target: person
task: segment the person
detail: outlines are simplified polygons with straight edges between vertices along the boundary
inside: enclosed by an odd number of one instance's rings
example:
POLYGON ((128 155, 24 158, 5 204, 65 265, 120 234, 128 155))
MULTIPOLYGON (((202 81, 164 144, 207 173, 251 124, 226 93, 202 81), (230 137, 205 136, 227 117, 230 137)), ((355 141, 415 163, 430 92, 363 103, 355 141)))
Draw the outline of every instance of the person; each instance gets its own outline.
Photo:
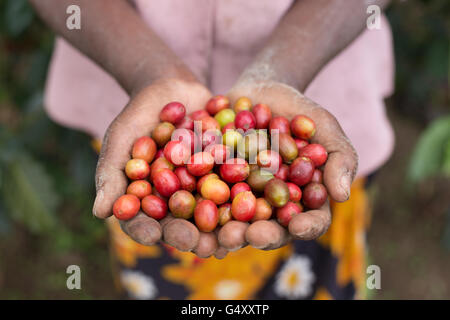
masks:
MULTIPOLYGON (((365 254, 364 236, 368 221, 368 207, 364 178, 381 166, 390 155, 393 145, 393 134, 385 113, 383 100, 392 90, 393 63, 390 29, 383 15, 379 30, 366 30, 367 5, 387 6, 388 0, 356 0, 246 0, 197 0, 135 1, 79 0, 81 29, 66 28, 68 0, 30 0, 41 17, 58 34, 47 80, 45 106, 50 117, 61 124, 87 132, 99 142, 103 137, 96 175, 97 192, 92 214, 107 221, 111 234, 113 252, 117 262, 117 282, 132 298, 145 299, 313 299, 350 299, 363 297, 365 254), (241 95, 250 98, 253 103, 266 103, 278 114, 290 118, 297 114, 305 114, 316 122, 317 132, 313 140, 325 146, 329 155, 324 171, 324 182, 332 200, 320 209, 305 212, 295 218, 289 231, 273 224, 272 228, 280 236, 258 243, 243 243, 228 253, 217 240, 206 246, 206 235, 202 234, 198 243, 186 252, 180 251, 181 245, 168 246, 163 239, 174 235, 161 224, 142 213, 121 225, 111 216, 113 203, 126 189, 127 181, 123 169, 130 156, 131 145, 136 138, 149 134, 158 121, 158 113, 169 101, 179 101, 186 106, 188 113, 202 108, 213 93, 225 93, 233 104, 241 95)), ((180 241, 193 235, 183 232, 180 241)))

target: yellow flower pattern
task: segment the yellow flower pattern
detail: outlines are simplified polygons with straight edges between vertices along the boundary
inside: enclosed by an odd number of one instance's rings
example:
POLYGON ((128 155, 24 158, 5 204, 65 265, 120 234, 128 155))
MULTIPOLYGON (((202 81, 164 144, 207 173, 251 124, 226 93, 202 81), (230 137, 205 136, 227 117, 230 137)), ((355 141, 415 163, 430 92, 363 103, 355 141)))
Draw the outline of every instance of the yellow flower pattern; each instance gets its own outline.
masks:
POLYGON ((118 221, 114 216, 112 216, 106 220, 106 222, 110 232, 111 244, 113 248, 115 255, 122 264, 127 267, 130 268, 135 266, 139 258, 155 258, 161 256, 162 249, 159 245, 149 246, 145 246, 138 243, 133 240, 127 235, 122 231, 118 221))
POLYGON ((251 247, 246 247, 238 251, 229 253, 223 260, 219 260, 213 257, 205 259, 200 259, 200 263, 186 263, 186 259, 191 260, 190 256, 194 255, 190 253, 183 253, 179 252, 177 255, 180 259, 180 263, 172 264, 163 267, 162 272, 163 277, 172 282, 185 285, 191 293, 187 298, 190 299, 217 299, 225 297, 228 299, 250 299, 265 284, 265 280, 270 277, 278 266, 281 259, 286 259, 291 254, 292 248, 290 245, 279 249, 270 251, 263 251, 255 249, 251 247))
POLYGON ((351 198, 347 201, 343 203, 338 203, 332 202, 332 210, 333 216, 332 223, 328 231, 321 237, 317 240, 320 244, 330 249, 333 254, 338 259, 337 274, 336 276, 338 285, 343 286, 347 285, 350 281, 354 282, 357 288, 360 288, 364 282, 365 258, 365 235, 369 209, 367 195, 364 186, 364 179, 358 179, 353 184, 351 190, 351 198))

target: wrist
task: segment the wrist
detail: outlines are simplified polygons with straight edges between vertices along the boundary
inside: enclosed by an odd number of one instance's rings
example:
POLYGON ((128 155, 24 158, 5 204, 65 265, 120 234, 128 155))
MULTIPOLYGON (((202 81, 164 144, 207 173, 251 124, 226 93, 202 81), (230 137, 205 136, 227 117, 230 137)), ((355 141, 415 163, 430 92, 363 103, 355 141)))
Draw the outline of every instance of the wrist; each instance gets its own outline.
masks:
POLYGON ((264 59, 254 61, 248 68, 247 67, 241 75, 233 88, 244 87, 250 87, 254 88, 259 87, 265 87, 273 85, 285 85, 293 88, 300 92, 304 92, 306 88, 311 80, 306 73, 298 72, 299 68, 295 68, 295 73, 290 70, 284 70, 285 68, 281 65, 264 59))
POLYGON ((183 64, 179 62, 173 62, 166 65, 159 65, 155 67, 155 63, 149 64, 143 63, 139 66, 137 66, 135 71, 131 75, 126 89, 130 96, 134 96, 144 88, 158 82, 175 81, 187 83, 194 83, 198 81, 191 71, 183 64))

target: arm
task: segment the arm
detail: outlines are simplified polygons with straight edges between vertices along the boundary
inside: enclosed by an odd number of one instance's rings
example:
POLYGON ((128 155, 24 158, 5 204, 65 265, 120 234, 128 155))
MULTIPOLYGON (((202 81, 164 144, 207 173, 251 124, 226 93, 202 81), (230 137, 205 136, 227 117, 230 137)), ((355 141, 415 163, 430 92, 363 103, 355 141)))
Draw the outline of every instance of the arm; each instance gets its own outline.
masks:
MULTIPOLYGON (((247 96, 255 103, 266 103, 278 114, 290 119, 299 114, 303 114, 315 120, 317 131, 311 142, 323 144, 328 153, 328 160, 324 169, 324 181, 331 198, 339 202, 345 201, 349 198, 351 184, 357 171, 358 157, 356 152, 337 121, 326 109, 318 105, 301 94, 324 65, 351 42, 365 28, 367 16, 366 10, 368 5, 374 4, 384 8, 388 0, 298 0, 284 17, 252 64, 246 69, 229 93, 232 102, 242 96, 247 96)), ((292 239, 310 240, 318 237, 325 233, 331 222, 330 204, 326 203, 322 208, 305 212, 292 218, 287 231, 276 224, 263 223, 253 224, 246 230, 246 237, 250 245, 263 249, 274 249, 283 245, 292 239), (254 236, 268 232, 269 227, 276 236, 267 243, 254 236)))
POLYGON ((74 46, 93 60, 114 77, 129 94, 135 93, 147 85, 158 79, 167 78, 179 78, 193 81, 194 77, 178 58, 151 29, 147 26, 127 0, 80 0, 75 3, 81 8, 81 30, 69 30, 66 26, 66 8, 74 2, 70 0, 29 0, 44 21, 58 34, 62 36, 74 46))
POLYGON ((302 92, 326 63, 353 41, 366 27, 366 20, 368 16, 366 10, 369 5, 378 5, 383 9, 391 0, 372 0, 368 1, 360 0, 298 0, 284 17, 270 38, 267 44, 258 55, 253 63, 242 74, 240 81, 278 81, 296 88, 302 92))

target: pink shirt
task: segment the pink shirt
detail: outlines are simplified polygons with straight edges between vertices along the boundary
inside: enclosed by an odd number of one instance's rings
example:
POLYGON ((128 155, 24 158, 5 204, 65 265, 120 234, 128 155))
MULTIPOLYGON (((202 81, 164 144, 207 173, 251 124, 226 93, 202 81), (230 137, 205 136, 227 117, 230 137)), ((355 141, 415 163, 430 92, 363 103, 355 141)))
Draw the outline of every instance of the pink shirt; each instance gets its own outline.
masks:
MULTIPOLYGON (((226 93, 242 71, 253 59, 291 4, 293 0, 215 0, 173 0, 157 1, 135 0, 136 6, 145 21, 190 68, 203 81, 209 80, 208 85, 213 93, 226 93)), ((394 143, 393 132, 386 115, 383 99, 393 91, 393 61, 391 33, 387 20, 383 18, 380 30, 365 31, 350 45, 324 67, 305 92, 308 97, 325 107, 336 116, 358 152, 360 160, 358 175, 362 176, 374 171, 385 162, 391 153, 394 143)), ((45 106, 51 118, 64 125, 82 130, 98 138, 102 137, 110 123, 128 101, 128 96, 112 77, 60 37, 57 40, 48 75, 45 99, 45 106)))

